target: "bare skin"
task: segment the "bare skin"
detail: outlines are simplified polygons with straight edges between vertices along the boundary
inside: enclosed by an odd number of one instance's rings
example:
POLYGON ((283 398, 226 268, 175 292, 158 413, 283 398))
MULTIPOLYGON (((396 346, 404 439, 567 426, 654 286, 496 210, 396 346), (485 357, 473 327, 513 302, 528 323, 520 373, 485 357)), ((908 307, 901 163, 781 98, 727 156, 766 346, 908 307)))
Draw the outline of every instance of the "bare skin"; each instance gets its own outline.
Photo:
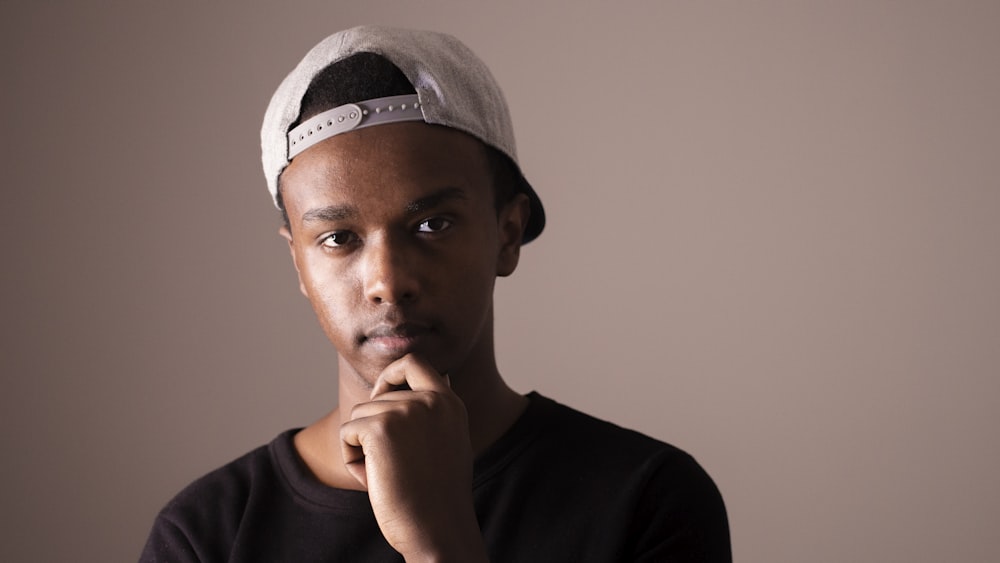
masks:
POLYGON ((338 351, 339 407, 295 436, 295 446, 318 480, 332 487, 367 491, 378 523, 388 542, 409 561, 487 561, 472 502, 472 464, 474 456, 496 441, 522 413, 528 400, 505 385, 494 358, 492 294, 496 276, 510 275, 517 266, 521 236, 529 215, 526 197, 518 195, 498 211, 494 205, 492 183, 482 146, 474 138, 454 130, 417 123, 401 123, 363 129, 328 139, 300 154, 282 175, 282 190, 291 228, 281 230, 289 245, 303 294, 309 299, 328 338, 338 351))

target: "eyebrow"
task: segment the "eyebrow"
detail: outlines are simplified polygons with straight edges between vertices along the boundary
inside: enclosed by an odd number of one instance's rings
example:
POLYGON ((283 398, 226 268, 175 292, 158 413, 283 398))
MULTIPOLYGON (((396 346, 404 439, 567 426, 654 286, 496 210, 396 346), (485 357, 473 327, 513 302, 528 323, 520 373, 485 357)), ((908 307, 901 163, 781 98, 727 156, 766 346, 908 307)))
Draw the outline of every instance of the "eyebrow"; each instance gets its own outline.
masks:
POLYGON ((448 187, 427 196, 418 199, 411 202, 406 205, 405 209, 408 214, 418 214, 438 206, 448 201, 457 200, 468 200, 466 192, 462 189, 458 187, 448 187))
MULTIPOLYGON (((434 208, 448 201, 458 200, 463 201, 468 199, 467 193, 460 187, 447 187, 431 194, 407 203, 404 208, 406 213, 412 215, 418 214, 434 208)), ((316 222, 334 222, 348 220, 357 218, 360 214, 355 206, 348 204, 344 205, 333 205, 311 209, 303 214, 301 221, 305 223, 316 222)))
POLYGON ((302 219, 302 223, 315 222, 332 222, 350 219, 357 217, 358 211, 354 206, 348 205, 332 205, 323 207, 312 209, 303 214, 302 219))

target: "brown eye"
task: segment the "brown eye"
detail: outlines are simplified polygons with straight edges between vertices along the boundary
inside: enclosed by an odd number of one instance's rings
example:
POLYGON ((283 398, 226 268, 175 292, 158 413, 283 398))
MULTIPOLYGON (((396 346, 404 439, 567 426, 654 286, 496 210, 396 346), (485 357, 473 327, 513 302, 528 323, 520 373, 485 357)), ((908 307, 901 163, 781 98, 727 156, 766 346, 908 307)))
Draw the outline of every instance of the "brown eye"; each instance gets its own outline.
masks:
POLYGON ((451 226, 451 222, 445 218, 435 217, 422 221, 418 227, 418 232, 433 233, 443 231, 451 226))
POLYGON ((348 231, 338 231, 327 235, 322 239, 321 244, 328 248, 334 248, 343 246, 350 243, 354 240, 355 235, 348 231))

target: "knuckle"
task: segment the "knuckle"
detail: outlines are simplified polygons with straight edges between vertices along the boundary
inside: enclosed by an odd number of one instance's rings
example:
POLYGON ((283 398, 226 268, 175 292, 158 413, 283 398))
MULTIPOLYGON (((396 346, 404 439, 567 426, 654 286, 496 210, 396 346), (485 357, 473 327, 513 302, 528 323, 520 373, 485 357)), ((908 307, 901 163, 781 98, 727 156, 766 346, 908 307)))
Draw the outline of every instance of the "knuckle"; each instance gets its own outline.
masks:
POLYGON ((367 422, 364 433, 364 440, 366 447, 376 447, 387 442, 392 433, 392 426, 385 416, 378 416, 367 422))
POLYGON ((427 391, 423 391, 418 396, 421 404, 427 408, 433 410, 440 407, 441 401, 438 395, 440 394, 427 391))
POLYGON ((422 409, 420 409, 421 404, 417 401, 406 401, 400 405, 399 410, 400 416, 405 419, 410 419, 419 414, 422 409))

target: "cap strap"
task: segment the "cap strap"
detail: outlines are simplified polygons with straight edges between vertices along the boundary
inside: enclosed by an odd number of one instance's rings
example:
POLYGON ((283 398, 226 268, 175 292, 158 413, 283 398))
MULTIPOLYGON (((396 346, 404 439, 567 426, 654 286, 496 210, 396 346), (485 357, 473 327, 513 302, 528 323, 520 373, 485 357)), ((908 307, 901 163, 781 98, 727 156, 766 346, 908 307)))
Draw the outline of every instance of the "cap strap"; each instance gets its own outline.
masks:
POLYGON ((290 160, 311 146, 330 137, 353 130, 381 124, 405 121, 423 121, 424 117, 420 108, 419 97, 415 94, 386 97, 343 105, 319 114, 300 124, 288 133, 288 159, 290 160))

